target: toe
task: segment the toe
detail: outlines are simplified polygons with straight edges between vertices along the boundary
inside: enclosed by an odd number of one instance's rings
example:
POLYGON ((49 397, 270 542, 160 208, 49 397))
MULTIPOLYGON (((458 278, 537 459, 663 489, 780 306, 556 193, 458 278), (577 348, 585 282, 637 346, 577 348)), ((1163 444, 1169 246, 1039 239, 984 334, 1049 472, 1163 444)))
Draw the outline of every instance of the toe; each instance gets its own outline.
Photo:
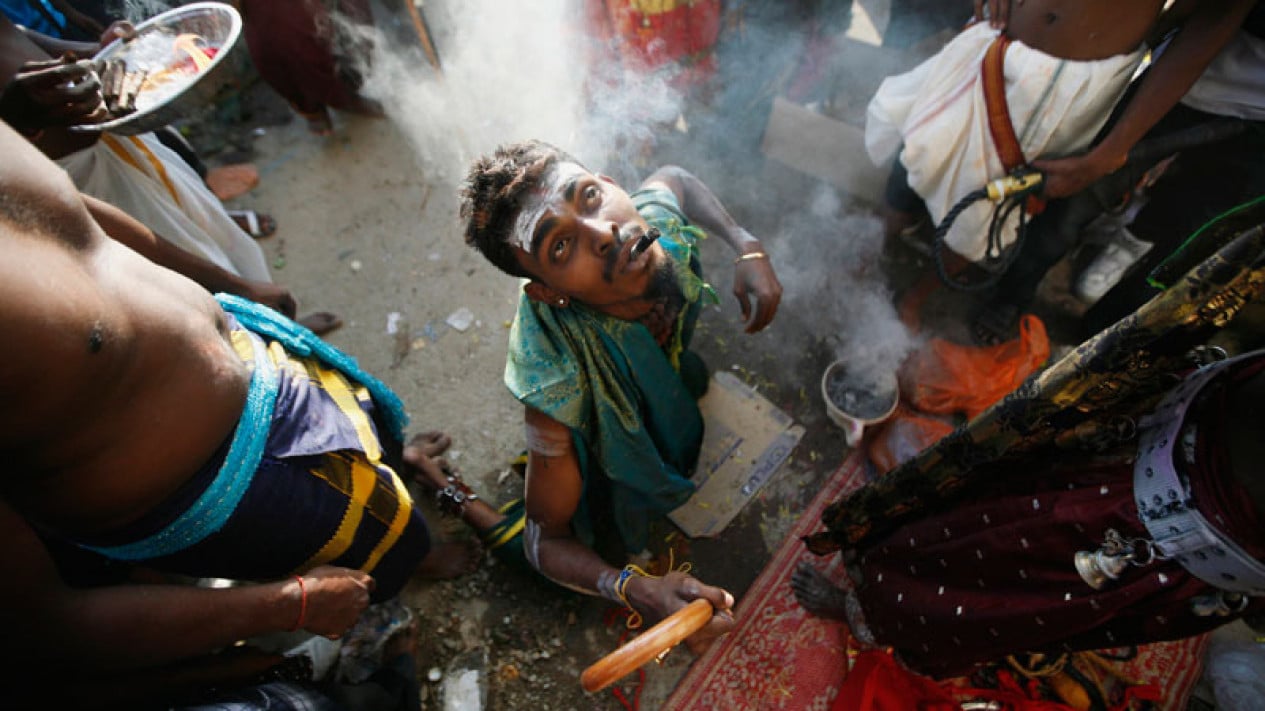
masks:
POLYGON ((318 335, 322 335, 330 332, 342 326, 343 322, 341 318, 335 314, 327 312, 315 312, 303 316, 298 319, 298 323, 306 327, 314 333, 318 335))

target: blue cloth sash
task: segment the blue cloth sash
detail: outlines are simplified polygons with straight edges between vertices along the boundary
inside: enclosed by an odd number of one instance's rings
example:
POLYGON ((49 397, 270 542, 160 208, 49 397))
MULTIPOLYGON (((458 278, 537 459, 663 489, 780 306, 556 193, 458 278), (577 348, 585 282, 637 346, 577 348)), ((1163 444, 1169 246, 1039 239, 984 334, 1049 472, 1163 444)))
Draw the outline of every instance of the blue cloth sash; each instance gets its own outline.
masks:
MULTIPOLYGON (((114 560, 139 561, 169 556, 194 545, 222 529, 233 514, 252 483, 269 439, 279 387, 278 374, 262 343, 252 338, 253 370, 245 406, 219 473, 193 504, 162 530, 135 542, 110 546, 81 545, 114 560)), ((314 358, 367 389, 391 432, 401 442, 408 420, 402 402, 383 382, 363 371, 354 359, 322 340, 313 332, 269 308, 242 298, 226 294, 216 294, 219 304, 247 330, 280 344, 292 355, 314 358)))
POLYGON ((347 378, 362 385, 369 391, 375 406, 383 415, 391 434, 399 441, 403 441, 405 428, 409 420, 402 401, 387 385, 361 368, 355 359, 326 342, 310 330, 270 308, 240 297, 222 293, 215 295, 222 308, 235 317, 248 330, 279 343, 289 352, 300 357, 315 357, 328 367, 338 370, 347 378))
POLYGON ((252 340, 254 366, 245 406, 219 474, 192 506, 161 531, 135 542, 114 546, 82 546, 115 560, 140 561, 171 555, 195 544, 223 527, 250 486, 267 442, 278 389, 277 373, 264 348, 259 342, 252 340))

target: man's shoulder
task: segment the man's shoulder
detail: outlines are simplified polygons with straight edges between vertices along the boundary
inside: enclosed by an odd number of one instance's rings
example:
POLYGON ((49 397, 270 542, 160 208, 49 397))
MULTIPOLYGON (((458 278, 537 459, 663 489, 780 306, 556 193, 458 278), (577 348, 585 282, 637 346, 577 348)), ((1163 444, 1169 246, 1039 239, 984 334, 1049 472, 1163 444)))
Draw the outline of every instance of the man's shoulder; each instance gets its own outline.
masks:
POLYGON ((676 219, 684 224, 689 222, 683 212, 676 194, 665 185, 658 183, 647 183, 630 195, 634 206, 643 217, 649 221, 653 222, 658 219, 676 219))

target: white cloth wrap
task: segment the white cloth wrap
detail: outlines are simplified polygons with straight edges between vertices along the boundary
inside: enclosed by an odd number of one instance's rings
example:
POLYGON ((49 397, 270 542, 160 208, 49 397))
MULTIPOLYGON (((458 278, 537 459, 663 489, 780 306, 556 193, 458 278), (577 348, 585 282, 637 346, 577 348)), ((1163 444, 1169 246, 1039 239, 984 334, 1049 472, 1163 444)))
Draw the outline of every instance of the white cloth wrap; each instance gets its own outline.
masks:
POLYGON ((79 190, 119 208, 177 247, 205 258, 220 267, 249 280, 272 282, 261 247, 233 221, 221 203, 192 168, 151 133, 134 136, 106 136, 90 146, 56 161, 69 175, 79 190), (116 149, 129 156, 130 162, 116 153, 116 149), (155 159, 162 166, 162 172, 154 164, 155 159))
MULTIPOLYGON (((868 106, 865 137, 867 150, 875 163, 883 166, 904 143, 900 158, 909 174, 908 185, 923 198, 932 218, 938 225, 948 211, 968 193, 1005 174, 991 136, 981 74, 982 60, 999 31, 979 22, 958 35, 938 53, 909 72, 885 79, 868 106)), ((1090 62, 1066 61, 1041 53, 1016 41, 1011 43, 1005 59, 1006 96, 1015 133, 1028 160, 1055 158, 1086 149, 1102 126, 1143 58, 1143 50, 1090 62)), ((984 256, 992 204, 984 200, 963 211, 946 236, 948 246, 968 260, 978 261, 984 256)), ((1003 230, 1004 246, 1013 242, 1017 211, 1003 230)))
POLYGON ((1182 99, 1183 104, 1208 113, 1257 121, 1265 120, 1265 40, 1240 31, 1218 55, 1182 99))

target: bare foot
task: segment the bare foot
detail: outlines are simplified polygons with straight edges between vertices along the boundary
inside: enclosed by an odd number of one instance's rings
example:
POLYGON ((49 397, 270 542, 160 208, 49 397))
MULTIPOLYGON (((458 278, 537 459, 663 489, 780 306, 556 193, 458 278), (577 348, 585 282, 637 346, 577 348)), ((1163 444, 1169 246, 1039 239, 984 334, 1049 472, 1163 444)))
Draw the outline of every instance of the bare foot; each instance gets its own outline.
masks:
POLYGON ((811 614, 828 619, 841 621, 847 624, 854 638, 866 644, 874 644, 874 638, 865 621, 859 600, 855 594, 837 586, 809 563, 803 561, 792 574, 791 585, 800 605, 811 614))
POLYGON ((812 614, 817 616, 846 622, 846 592, 835 585, 819 571, 807 562, 799 564, 792 575, 791 584, 798 603, 812 614))
POLYGON ((305 315, 297 319, 297 322, 310 330, 317 335, 323 335, 337 329, 343 325, 342 319, 335 314, 327 312, 314 312, 305 315))
POLYGON ((415 655, 418 647, 418 623, 415 616, 407 625, 397 630, 384 644, 382 650, 382 663, 385 664, 402 655, 415 655))
POLYGON ((417 574, 426 579, 448 580, 474 572, 482 559, 482 547, 476 540, 435 543, 418 568, 417 574))

